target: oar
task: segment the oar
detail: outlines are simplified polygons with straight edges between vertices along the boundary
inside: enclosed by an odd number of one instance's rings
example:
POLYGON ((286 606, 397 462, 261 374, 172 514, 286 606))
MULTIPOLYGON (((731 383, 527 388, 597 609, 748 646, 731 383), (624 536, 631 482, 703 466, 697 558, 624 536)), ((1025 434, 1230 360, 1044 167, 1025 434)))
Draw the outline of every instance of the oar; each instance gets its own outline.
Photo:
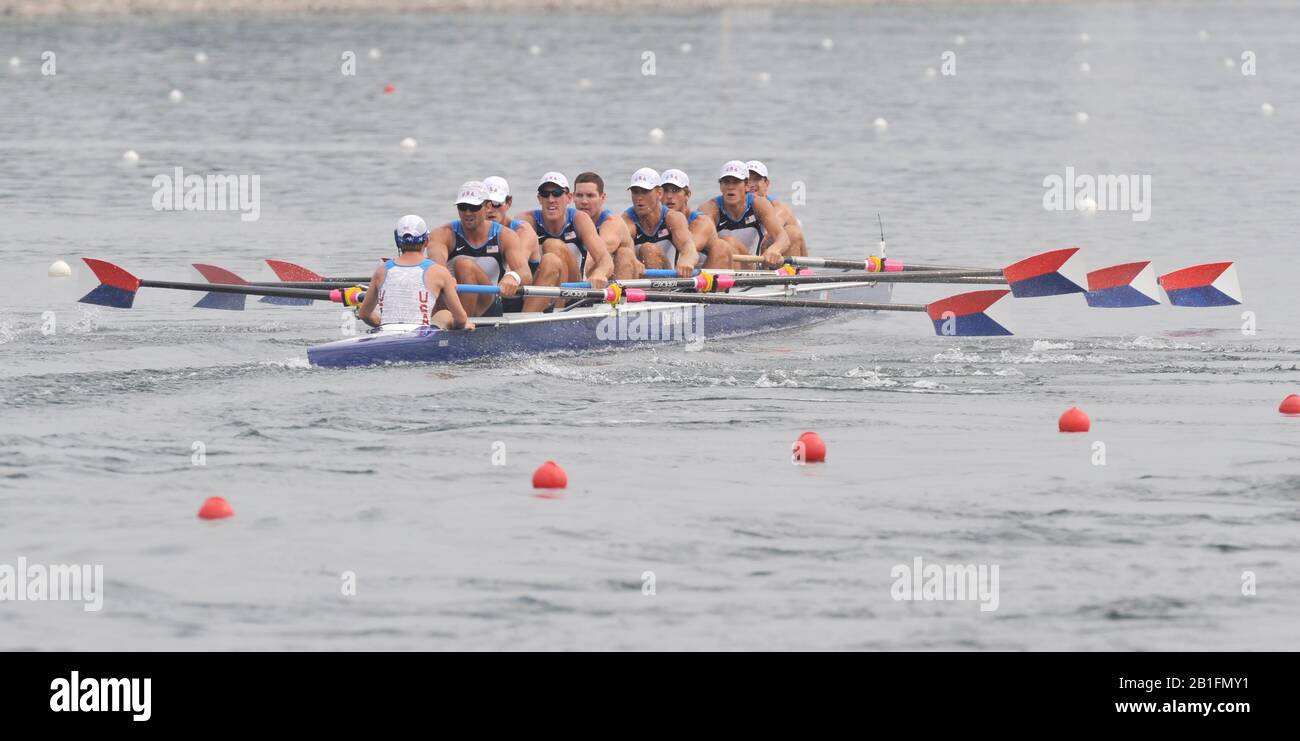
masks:
MULTIPOLYGON (((907 263, 891 258, 870 256, 863 260, 849 260, 791 256, 785 258, 784 263, 792 266, 815 268, 831 268, 864 270, 875 273, 907 272, 912 271, 960 271, 970 273, 983 273, 999 275, 1002 271, 992 268, 983 268, 907 263)), ((753 264, 764 263, 764 257, 755 255, 732 255, 732 263, 753 264)))
MULTIPOLYGON (((131 308, 139 288, 154 288, 203 292, 208 294, 195 307, 243 310, 243 299, 248 296, 256 296, 328 301, 353 306, 359 305, 364 298, 364 288, 356 285, 330 289, 324 288, 315 289, 292 287, 255 285, 244 283, 200 283, 141 279, 115 264, 93 258, 82 258, 101 284, 81 298, 79 302, 119 308, 131 308), (224 296, 234 297, 238 301, 223 305, 218 299, 224 296)), ((478 292, 483 286, 464 285, 457 288, 459 292, 478 292)))
MULTIPOLYGON (((909 274, 895 273, 865 275, 861 274, 813 274, 809 271, 799 275, 785 275, 737 276, 727 273, 714 274, 710 271, 706 271, 694 278, 667 280, 621 280, 616 282, 625 288, 636 288, 658 290, 690 290, 702 292, 725 291, 733 287, 782 285, 797 285, 813 283, 846 283, 861 282, 973 284, 1006 285, 1005 278, 990 276, 971 276, 959 272, 935 271, 909 274)), ((561 283, 561 288, 591 288, 590 282, 561 283)))
MULTIPOLYGON (((614 305, 645 302, 669 302, 687 305, 700 304, 841 310, 924 312, 932 319, 936 333, 942 336, 1006 336, 1012 333, 986 313, 990 306, 1010 292, 1005 289, 983 290, 960 294, 928 304, 902 304, 823 300, 792 297, 756 297, 710 294, 649 293, 639 289, 625 289, 616 283, 605 289, 592 290, 529 286, 520 287, 521 295, 574 300, 596 300, 614 305)), ((498 286, 482 285, 457 289, 473 288, 472 293, 498 293, 498 286)))
MULTIPOLYGON (((1046 252, 1020 260, 999 271, 984 270, 960 271, 968 275, 1002 275, 1015 298, 1084 293, 1089 306, 1097 308, 1136 308, 1159 304, 1157 285, 1164 290, 1171 305, 1194 307, 1232 306, 1240 304, 1243 298, 1233 262, 1222 262, 1190 266, 1155 278, 1150 261, 1127 263, 1085 273, 1076 246, 1046 252)), ((863 262, 822 260, 818 258, 791 257, 785 260, 794 265, 817 265, 819 259, 824 266, 866 270, 873 275, 882 270, 881 279, 886 273, 912 270, 937 270, 940 266, 890 266, 893 261, 872 257, 863 262)), ((762 261, 759 257, 742 255, 735 258, 742 262, 762 261)))

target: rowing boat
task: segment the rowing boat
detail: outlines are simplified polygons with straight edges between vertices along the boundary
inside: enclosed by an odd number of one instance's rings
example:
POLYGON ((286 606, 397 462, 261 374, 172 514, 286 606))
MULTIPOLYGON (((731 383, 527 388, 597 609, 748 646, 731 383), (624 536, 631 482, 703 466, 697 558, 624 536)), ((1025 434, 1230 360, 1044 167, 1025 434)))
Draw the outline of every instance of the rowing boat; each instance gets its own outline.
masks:
MULTIPOLYGON (((517 313, 495 318, 475 318, 476 330, 470 332, 404 325, 388 325, 364 335, 309 347, 306 354, 313 365, 332 368, 380 365, 391 363, 444 363, 510 355, 588 351, 617 346, 676 343, 692 344, 704 340, 799 327, 840 316, 849 310, 773 306, 703 305, 685 300, 679 303, 634 303, 579 306, 552 313, 517 313)), ((892 283, 857 282, 757 288, 734 291, 734 295, 752 297, 792 297, 890 303, 892 283)))

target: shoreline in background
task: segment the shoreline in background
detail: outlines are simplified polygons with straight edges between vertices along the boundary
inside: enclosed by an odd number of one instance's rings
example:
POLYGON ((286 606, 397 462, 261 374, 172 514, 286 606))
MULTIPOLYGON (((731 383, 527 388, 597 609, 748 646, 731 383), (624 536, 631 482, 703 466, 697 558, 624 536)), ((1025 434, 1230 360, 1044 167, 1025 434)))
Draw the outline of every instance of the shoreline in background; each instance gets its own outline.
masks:
POLYGON ((1063 4, 1072 0, 0 0, 0 17, 16 17, 154 15, 269 15, 292 13, 431 12, 509 10, 634 10, 681 11, 728 8, 736 10, 798 6, 847 6, 997 4, 1031 5, 1038 4, 1063 4))

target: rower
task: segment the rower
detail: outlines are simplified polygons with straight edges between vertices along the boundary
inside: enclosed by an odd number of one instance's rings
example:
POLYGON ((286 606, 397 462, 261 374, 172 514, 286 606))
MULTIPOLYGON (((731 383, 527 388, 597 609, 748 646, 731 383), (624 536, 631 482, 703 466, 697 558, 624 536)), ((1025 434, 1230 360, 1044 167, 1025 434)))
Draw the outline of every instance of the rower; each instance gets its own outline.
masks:
POLYGON ((789 237, 791 248, 787 254, 793 256, 807 256, 807 251, 801 224, 787 204, 778 201, 769 195, 770 183, 767 166, 762 162, 755 159, 746 163, 748 170, 747 190, 754 193, 760 198, 765 198, 775 206, 780 216, 783 227, 789 237))
MULTIPOLYGON (((489 218, 515 231, 528 257, 528 266, 532 277, 531 286, 559 286, 564 276, 564 263, 557 255, 542 256, 536 231, 527 221, 511 217, 508 213, 513 204, 507 180, 498 176, 490 176, 483 180, 486 193, 485 209, 489 218)), ((540 311, 545 310, 550 300, 542 298, 525 299, 520 295, 502 301, 503 312, 540 311)))
POLYGON ((501 299, 513 298, 519 286, 528 283, 531 277, 527 261, 527 254, 516 233, 487 218, 484 206, 487 196, 482 181, 469 181, 462 185, 456 203, 460 218, 436 229, 431 235, 427 252, 429 257, 446 265, 459 284, 499 285, 499 295, 483 294, 469 295, 463 300, 470 316, 499 315, 503 312, 501 299))
POLYGON ((671 168, 664 171, 661 176, 661 186, 663 203, 671 210, 677 211, 686 216, 689 228, 701 262, 706 269, 731 268, 730 256, 734 253, 732 246, 722 241, 718 236, 714 221, 706 216, 698 209, 691 209, 689 203, 691 195, 690 182, 686 172, 671 168))
POLYGON ((356 310, 357 316, 372 327, 396 324, 409 324, 471 330, 475 328, 459 299, 455 281, 449 271, 423 254, 429 240, 429 231, 424 221, 417 215, 406 215, 400 219, 393 234, 399 254, 376 268, 362 303, 356 310), (434 310, 439 303, 447 308, 434 310))
POLYGON ((537 190, 540 208, 525 214, 524 218, 538 233, 543 254, 555 254, 565 262, 565 280, 571 282, 587 280, 596 289, 605 287, 613 271, 613 261, 590 216, 569 204, 569 186, 564 174, 557 172, 548 172, 542 177, 537 190))
POLYGON ((771 203, 746 191, 748 168, 743 161, 733 160, 724 164, 719 174, 720 195, 704 203, 700 209, 715 222, 716 229, 721 240, 730 245, 736 254, 763 255, 765 267, 776 268, 783 264, 784 258, 790 247, 789 239, 782 226, 780 217, 771 203))
POLYGON ((613 218, 613 212, 605 208, 606 196, 603 178, 596 173, 588 171, 579 174, 575 179, 572 197, 576 208, 590 217, 613 259, 615 277, 619 279, 632 279, 641 277, 635 255, 632 237, 624 220, 620 218, 613 218))
POLYGON ((658 171, 644 166, 633 173, 628 187, 633 205, 624 212, 623 218, 633 235, 637 261, 649 269, 675 269, 680 277, 693 276, 698 260, 696 247, 685 215, 662 204, 661 178, 658 171))

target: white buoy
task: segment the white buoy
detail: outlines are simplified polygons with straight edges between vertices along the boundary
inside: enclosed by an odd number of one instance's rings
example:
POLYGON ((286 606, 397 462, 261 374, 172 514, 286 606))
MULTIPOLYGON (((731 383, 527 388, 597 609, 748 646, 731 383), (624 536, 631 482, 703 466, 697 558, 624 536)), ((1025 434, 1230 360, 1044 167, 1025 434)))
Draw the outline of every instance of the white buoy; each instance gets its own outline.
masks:
POLYGON ((538 45, 534 44, 529 47, 529 54, 533 56, 537 56, 541 54, 542 48, 538 45))
POLYGON ((377 60, 381 58, 382 54, 381 50, 377 48, 372 48, 368 50, 368 55, 371 60, 377 60))
POLYGON ((1089 73, 1091 70, 1091 65, 1087 62, 1082 62, 1079 68, 1081 73, 1089 73))
POLYGON ((1089 115, 1085 112, 1077 112, 1076 115, 1076 121, 1080 124, 1084 124, 1088 123, 1089 119, 1089 115))
POLYGON ((1224 64, 1225 68, 1231 69, 1236 66, 1236 61, 1232 58, 1224 58, 1224 64))
POLYGON ((64 260, 57 260, 49 266, 47 273, 49 277, 56 278, 62 278, 71 276, 71 268, 64 260))
POLYGON ((665 139, 665 134, 663 130, 658 127, 651 129, 648 135, 651 142, 657 144, 661 143, 665 139))
POLYGON ((204 64, 208 61, 208 57, 205 52, 201 51, 197 51, 194 56, 194 61, 199 64, 204 64))
POLYGON ((1093 198, 1087 197, 1080 202, 1081 209, 1084 213, 1091 214, 1096 213, 1098 207, 1096 202, 1093 198))
POLYGON ((966 39, 964 35, 959 34, 954 36, 952 40, 955 45, 960 46, 964 45, 966 43, 966 39))
POLYGON ((686 54, 692 52, 692 45, 688 42, 681 44, 679 48, 681 53, 686 54))
POLYGON ((821 42, 821 48, 828 51, 832 50, 834 46, 834 40, 828 37, 829 38, 824 38, 821 42))
POLYGON ((770 82, 771 78, 771 74, 765 71, 758 73, 757 78, 758 82, 762 84, 766 84, 770 82))
POLYGON ((134 150, 127 150, 122 156, 122 162, 130 164, 136 164, 139 160, 139 154, 134 150))
POLYGON ((1090 40, 1090 35, 1086 32, 1081 32, 1079 38, 1081 43, 1088 43, 1090 40))
POLYGON ((878 117, 873 121, 873 125, 876 131, 881 132, 885 131, 888 127, 888 123, 885 118, 878 117))
POLYGON ((417 148, 417 143, 415 139, 410 137, 407 137, 400 141, 400 145, 403 149, 407 149, 409 150, 417 148))
POLYGON ((1202 41, 1207 41, 1210 37, 1207 30, 1201 29, 1197 34, 1197 38, 1202 41))
POLYGON ((8 63, 11 68, 18 68, 21 64, 21 59, 15 56, 9 58, 8 63))
POLYGON ((1269 103, 1266 102, 1261 105, 1260 110, 1262 115, 1269 116, 1273 115, 1274 111, 1274 107, 1269 103))
POLYGON ((937 77, 937 71, 934 67, 930 67, 925 70, 925 76, 928 78, 933 78, 937 77))
POLYGON ((169 94, 169 101, 175 104, 182 102, 184 97, 182 92, 177 89, 173 89, 169 94))
POLYGON ((592 85, 591 79, 586 78, 582 78, 578 80, 577 85, 578 88, 584 90, 589 89, 592 85))

